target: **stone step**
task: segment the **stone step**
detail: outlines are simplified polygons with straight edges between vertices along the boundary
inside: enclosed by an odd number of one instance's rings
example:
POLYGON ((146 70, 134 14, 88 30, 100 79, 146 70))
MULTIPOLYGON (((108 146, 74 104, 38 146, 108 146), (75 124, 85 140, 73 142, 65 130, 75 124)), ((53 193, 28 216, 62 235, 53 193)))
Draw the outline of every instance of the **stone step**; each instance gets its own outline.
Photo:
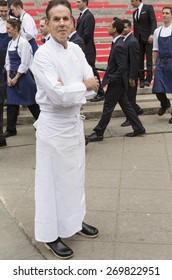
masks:
MULTIPOLYGON (((150 90, 148 91, 148 89, 146 94, 141 94, 140 92, 137 96, 137 103, 143 110, 145 115, 157 114, 157 112, 160 106, 160 104, 155 95, 151 94, 150 95, 150 90)), ((81 113, 85 116, 87 120, 90 119, 99 119, 101 115, 103 107, 103 101, 99 102, 92 102, 88 101, 85 105, 82 106, 81 113)), ((20 113, 18 117, 18 124, 33 124, 34 120, 30 112, 27 108, 28 107, 21 107, 20 109, 20 113)), ((124 115, 118 103, 113 113, 112 117, 120 117, 124 116, 124 115)), ((4 126, 6 123, 6 107, 4 107, 4 126)), ((172 101, 172 96, 171 94, 167 94, 168 98, 172 101)), ((171 108, 167 111, 172 114, 172 108, 171 108)), ((138 90, 142 90, 144 89, 140 89, 138 90)))

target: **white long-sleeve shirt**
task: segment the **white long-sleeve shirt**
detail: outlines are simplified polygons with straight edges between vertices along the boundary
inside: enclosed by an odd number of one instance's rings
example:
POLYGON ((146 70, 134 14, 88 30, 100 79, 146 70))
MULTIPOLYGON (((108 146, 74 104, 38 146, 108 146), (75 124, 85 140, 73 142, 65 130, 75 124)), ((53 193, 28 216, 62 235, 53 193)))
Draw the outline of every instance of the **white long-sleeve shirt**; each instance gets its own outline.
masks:
POLYGON ((49 41, 45 44, 40 47, 35 54, 34 59, 32 66, 32 70, 35 77, 37 88, 36 101, 40 106, 41 110, 50 111, 56 110, 63 107, 81 106, 79 105, 86 103, 86 97, 91 97, 95 95, 95 91, 87 91, 87 90, 83 82, 86 79, 93 77, 92 69, 87 62, 83 53, 79 46, 71 42, 68 42, 68 46, 66 50, 62 45, 58 43, 51 37, 49 41))
POLYGON ((168 27, 162 26, 159 27, 155 29, 153 37, 153 51, 158 51, 159 47, 158 49, 158 41, 159 33, 160 33, 160 37, 166 37, 171 35, 172 33, 172 22, 168 27), (161 31, 161 33, 159 32, 161 31))
POLYGON ((8 51, 12 51, 16 50, 17 44, 18 44, 17 52, 21 59, 21 64, 19 65, 18 72, 21 73, 25 73, 29 70, 28 69, 32 63, 33 59, 32 51, 31 46, 26 39, 20 36, 19 36, 14 40, 12 39, 9 43, 8 45, 6 57, 5 66, 6 70, 10 70, 10 61, 8 51))
POLYGON ((28 13, 24 12, 20 17, 20 20, 22 24, 21 25, 21 30, 20 32, 22 37, 26 38, 28 41, 32 39, 32 38, 36 38, 38 33, 35 22, 32 17, 28 13))

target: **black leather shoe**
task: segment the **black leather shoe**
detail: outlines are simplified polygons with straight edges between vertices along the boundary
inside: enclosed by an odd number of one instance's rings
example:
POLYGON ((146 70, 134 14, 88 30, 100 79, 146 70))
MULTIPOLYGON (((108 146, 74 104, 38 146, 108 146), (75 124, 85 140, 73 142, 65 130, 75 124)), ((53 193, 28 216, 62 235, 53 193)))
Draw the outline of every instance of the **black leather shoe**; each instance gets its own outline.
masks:
POLYGON ((6 131, 3 135, 5 138, 17 135, 17 134, 16 130, 15 132, 6 131))
POLYGON ((5 137, 1 137, 0 135, 0 147, 5 146, 7 145, 5 137))
POLYGON ((80 234, 82 236, 86 237, 93 238, 97 237, 99 233, 98 229, 83 222, 82 225, 82 230, 79 232, 77 233, 80 234))
POLYGON ((169 120, 169 123, 172 124, 172 116, 169 120))
POLYGON ((96 95, 94 98, 90 99, 90 102, 98 102, 104 100, 105 96, 104 98, 104 95, 96 95))
POLYGON ((169 105, 166 107, 161 107, 158 111, 158 115, 160 116, 164 115, 168 108, 169 109, 171 106, 170 102, 169 105))
POLYGON ((146 131, 143 127, 143 129, 136 130, 130 133, 128 133, 124 136, 130 137, 134 137, 145 134, 146 132, 146 131))
POLYGON ((59 258, 63 259, 67 259, 72 257, 73 255, 73 251, 64 243, 63 242, 59 237, 56 241, 48 243, 44 243, 45 247, 49 250, 51 250, 53 254, 59 258))
POLYGON ((137 115, 142 115, 144 113, 143 109, 140 108, 137 112, 137 115))
POLYGON ((88 144, 90 142, 103 141, 103 136, 101 135, 97 135, 96 132, 93 132, 91 135, 85 136, 85 140, 86 140, 88 144))
POLYGON ((145 84, 144 81, 141 81, 140 84, 140 88, 144 88, 145 84))
POLYGON ((130 124, 129 120, 125 120, 121 125, 121 127, 125 127, 130 126, 130 124))
POLYGON ((144 84, 146 87, 150 87, 150 82, 149 81, 145 81, 144 84))

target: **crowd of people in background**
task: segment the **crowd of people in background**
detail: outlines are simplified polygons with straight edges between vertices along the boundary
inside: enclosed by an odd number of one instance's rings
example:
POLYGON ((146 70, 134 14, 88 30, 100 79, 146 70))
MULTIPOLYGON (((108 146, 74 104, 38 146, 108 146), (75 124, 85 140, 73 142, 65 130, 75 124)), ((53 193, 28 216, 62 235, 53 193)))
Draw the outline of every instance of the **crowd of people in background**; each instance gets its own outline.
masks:
MULTIPOLYGON (((16 125, 19 109, 21 105, 28 107, 35 119, 39 117, 39 109, 35 102, 36 86, 31 69, 33 57, 38 48, 36 41, 38 33, 35 22, 31 15, 24 10, 24 3, 20 0, 0 0, 0 67, 0 145, 5 146, 7 137, 17 135, 16 125), (3 134, 3 106, 5 101, 7 108, 7 125, 6 130, 3 134), (26 84, 31 95, 27 95, 26 84), (24 92, 22 81, 24 81, 25 87, 24 92), (15 28, 16 35, 13 35, 14 31, 15 28), (24 93, 21 98, 22 90, 24 93)), ((127 95, 127 99, 134 109, 137 115, 143 114, 143 111, 136 102, 136 97, 138 85, 142 88, 150 86, 153 79, 153 87, 152 92, 155 93, 161 105, 157 115, 162 116, 171 106, 170 102, 165 93, 172 93, 171 76, 172 72, 171 67, 171 37, 172 7, 166 7, 162 10, 163 26, 157 29, 157 23, 154 9, 152 5, 142 3, 142 0, 131 0, 131 6, 134 8, 133 13, 133 29, 131 20, 123 19, 123 31, 120 35, 123 40, 123 44, 127 45, 127 73, 128 83, 126 89, 127 95), (163 64, 163 68, 158 65, 163 64)), ((79 45, 84 53, 88 63, 92 68, 94 74, 97 78, 99 82, 99 88, 96 96, 90 99, 91 102, 96 102, 104 100, 106 96, 99 74, 96 67, 96 50, 94 38, 95 22, 95 15, 89 10, 89 0, 76 0, 76 7, 80 13, 76 20, 72 15, 73 26, 67 39, 79 45)), ((40 18, 39 27, 39 33, 42 34, 41 43, 46 43, 51 36, 46 16, 40 18)), ((126 114, 126 120, 120 125, 124 127, 131 124, 126 114)), ((172 116, 168 122, 172 124, 172 116)), ((111 103, 112 109, 114 109, 111 103)))

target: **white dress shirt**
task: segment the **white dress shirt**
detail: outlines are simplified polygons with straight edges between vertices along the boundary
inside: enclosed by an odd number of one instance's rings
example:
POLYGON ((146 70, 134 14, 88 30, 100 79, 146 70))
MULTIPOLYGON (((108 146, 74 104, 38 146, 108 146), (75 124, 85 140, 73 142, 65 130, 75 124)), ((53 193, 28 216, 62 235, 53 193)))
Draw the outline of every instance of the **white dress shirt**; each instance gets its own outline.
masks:
POLYGON ((33 19, 28 13, 24 12, 20 17, 20 20, 22 24, 21 25, 21 36, 27 39, 28 41, 32 39, 32 38, 36 38, 38 33, 35 22, 33 19))

